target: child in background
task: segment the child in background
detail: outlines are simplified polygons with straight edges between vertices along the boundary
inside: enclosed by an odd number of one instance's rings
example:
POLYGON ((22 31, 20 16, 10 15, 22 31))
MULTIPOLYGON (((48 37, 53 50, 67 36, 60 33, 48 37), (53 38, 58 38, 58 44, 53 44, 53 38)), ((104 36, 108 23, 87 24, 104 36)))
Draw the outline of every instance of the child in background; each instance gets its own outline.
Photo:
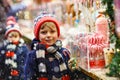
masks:
POLYGON ((70 70, 68 66, 68 61, 70 58, 70 54, 68 50, 68 49, 62 47, 62 41, 58 40, 60 35, 60 27, 58 22, 53 15, 45 13, 43 13, 35 19, 34 31, 35 39, 34 38, 35 44, 33 45, 35 45, 32 51, 28 54, 25 66, 25 80, 70 80, 70 75, 69 77, 70 70))
POLYGON ((9 24, 6 28, 5 36, 6 40, 4 40, 3 45, 0 49, 0 80, 24 80, 24 64, 26 63, 24 63, 28 52, 29 50, 25 44, 23 38, 22 40, 22 35, 19 29, 19 26, 15 24, 9 24))

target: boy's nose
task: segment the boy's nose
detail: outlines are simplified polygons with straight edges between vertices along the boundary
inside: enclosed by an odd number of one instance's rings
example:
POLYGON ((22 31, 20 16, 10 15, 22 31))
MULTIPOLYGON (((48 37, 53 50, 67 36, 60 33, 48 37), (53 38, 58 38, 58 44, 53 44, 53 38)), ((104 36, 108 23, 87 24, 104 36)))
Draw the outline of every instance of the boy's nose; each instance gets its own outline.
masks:
POLYGON ((51 36, 51 33, 49 32, 48 31, 47 36, 51 36))

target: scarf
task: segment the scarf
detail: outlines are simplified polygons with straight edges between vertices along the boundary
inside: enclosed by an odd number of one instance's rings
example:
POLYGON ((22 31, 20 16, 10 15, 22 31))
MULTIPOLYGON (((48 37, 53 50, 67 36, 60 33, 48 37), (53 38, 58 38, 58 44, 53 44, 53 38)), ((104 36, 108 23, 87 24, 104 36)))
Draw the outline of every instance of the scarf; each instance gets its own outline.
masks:
POLYGON ((59 54, 61 53, 57 51, 60 50, 62 47, 62 42, 59 40, 55 42, 57 43, 53 44, 55 45, 49 46, 46 50, 45 46, 43 49, 43 45, 40 45, 38 49, 37 47, 36 54, 36 56, 38 65, 39 77, 47 77, 48 76, 47 73, 46 64, 47 66, 45 56, 46 52, 49 54, 51 54, 55 56, 55 57, 59 62, 59 66, 61 74, 61 75, 65 75, 67 70, 67 67, 63 58, 61 54, 59 54))
POLYGON ((16 53, 15 53, 17 49, 17 47, 21 47, 23 45, 24 41, 21 39, 17 42, 10 42, 6 40, 4 43, 5 45, 6 50, 4 51, 5 53, 5 64, 8 68, 10 72, 7 74, 11 74, 8 76, 11 78, 15 76, 19 76, 19 72, 18 68, 17 57, 16 53))

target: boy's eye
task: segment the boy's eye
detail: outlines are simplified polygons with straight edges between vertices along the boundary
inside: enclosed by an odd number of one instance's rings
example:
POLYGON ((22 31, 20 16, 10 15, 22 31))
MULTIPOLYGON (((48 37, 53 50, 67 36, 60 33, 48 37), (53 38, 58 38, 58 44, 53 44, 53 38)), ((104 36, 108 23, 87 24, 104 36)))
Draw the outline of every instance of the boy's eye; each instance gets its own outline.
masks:
POLYGON ((46 32, 48 31, 42 31, 39 33, 44 34, 48 33, 46 32))
POLYGON ((52 29, 51 33, 55 33, 57 31, 53 30, 52 29))

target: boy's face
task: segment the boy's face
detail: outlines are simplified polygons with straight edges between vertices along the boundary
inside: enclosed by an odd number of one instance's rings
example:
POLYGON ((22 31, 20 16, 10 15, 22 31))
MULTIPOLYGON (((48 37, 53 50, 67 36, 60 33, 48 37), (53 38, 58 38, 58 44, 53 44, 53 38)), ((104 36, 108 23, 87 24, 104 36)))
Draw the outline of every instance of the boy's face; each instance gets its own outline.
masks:
POLYGON ((39 40, 47 45, 53 45, 56 41, 58 39, 58 35, 57 28, 55 26, 51 27, 46 26, 42 29, 40 29, 39 34, 39 40))
POLYGON ((18 32, 14 31, 13 31, 9 33, 7 37, 7 41, 8 40, 12 42, 18 42, 20 38, 20 36, 18 32))

